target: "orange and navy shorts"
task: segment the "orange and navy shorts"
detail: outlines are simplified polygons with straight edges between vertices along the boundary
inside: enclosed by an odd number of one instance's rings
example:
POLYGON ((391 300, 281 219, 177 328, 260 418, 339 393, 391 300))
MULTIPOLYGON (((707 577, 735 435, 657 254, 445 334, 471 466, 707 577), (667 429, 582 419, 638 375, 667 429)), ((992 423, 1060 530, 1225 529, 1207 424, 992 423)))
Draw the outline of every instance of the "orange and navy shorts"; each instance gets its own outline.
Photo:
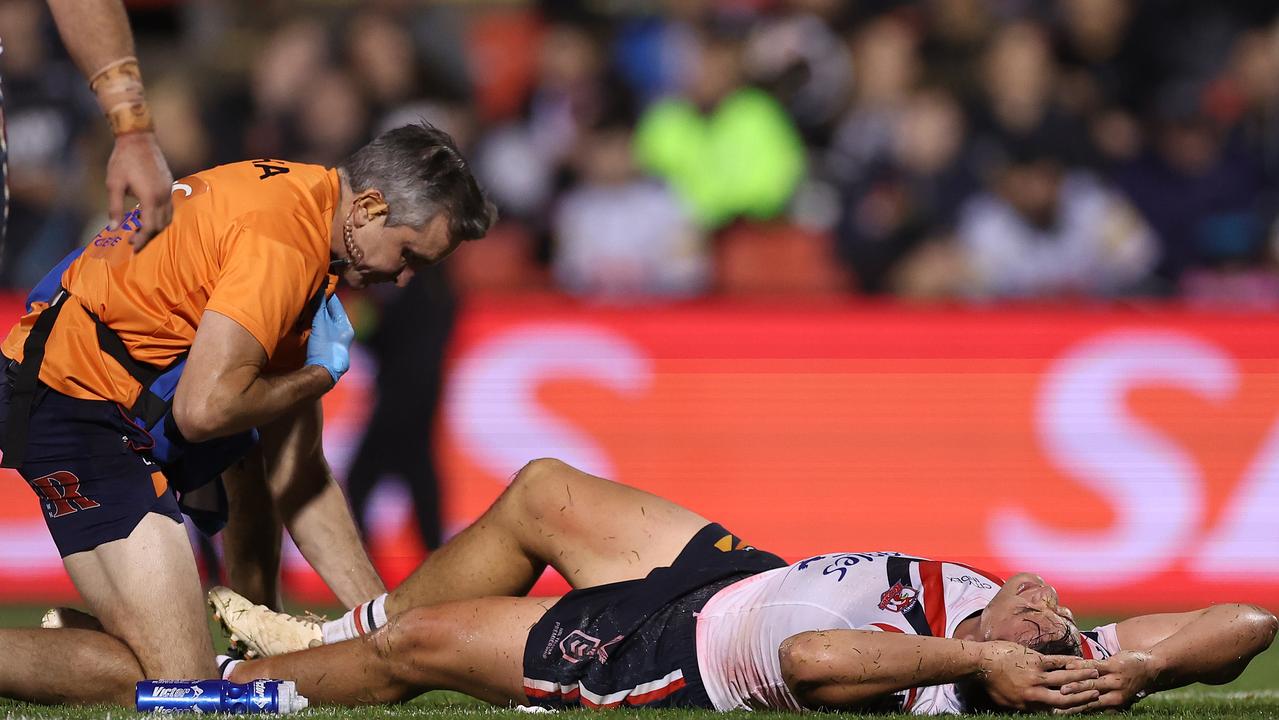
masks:
MULTIPOLYGON (((26 461, 17 469, 36 495, 52 537, 62 557, 93 549, 105 543, 128 537, 148 513, 159 513, 181 523, 183 519, 175 496, 159 467, 146 453, 152 442, 146 431, 132 423, 115 403, 72 398, 41 385, 38 389, 29 424, 26 461)), ((8 372, 0 384, 0 438, 4 437, 11 387, 8 372)))

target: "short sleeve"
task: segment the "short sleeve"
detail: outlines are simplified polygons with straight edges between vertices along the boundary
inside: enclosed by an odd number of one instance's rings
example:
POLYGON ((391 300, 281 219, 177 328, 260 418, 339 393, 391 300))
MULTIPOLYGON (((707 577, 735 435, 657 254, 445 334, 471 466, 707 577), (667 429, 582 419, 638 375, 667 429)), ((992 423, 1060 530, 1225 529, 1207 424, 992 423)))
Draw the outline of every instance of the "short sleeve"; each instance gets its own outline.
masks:
POLYGON ((1082 650, 1086 657, 1101 659, 1107 658, 1118 653, 1122 650, 1119 643, 1116 623, 1097 627, 1090 631, 1081 632, 1083 646, 1082 650))
POLYGON ((268 358, 273 357, 281 341, 292 332, 311 295, 318 286, 321 273, 298 247, 259 233, 249 228, 239 228, 228 238, 223 254, 223 263, 206 308, 229 317, 254 336, 264 349, 268 358))

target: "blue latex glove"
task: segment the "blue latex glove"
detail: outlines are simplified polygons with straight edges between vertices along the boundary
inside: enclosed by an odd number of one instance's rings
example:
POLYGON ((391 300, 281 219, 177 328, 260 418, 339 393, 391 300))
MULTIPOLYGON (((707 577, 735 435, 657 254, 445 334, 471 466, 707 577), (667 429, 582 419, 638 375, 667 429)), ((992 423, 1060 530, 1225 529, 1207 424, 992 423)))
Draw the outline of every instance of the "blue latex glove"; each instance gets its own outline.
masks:
POLYGON ((337 296, 333 295, 317 309, 312 324, 307 346, 306 365, 319 365, 329 372, 335 384, 350 367, 349 348, 355 336, 355 332, 341 303, 337 296))

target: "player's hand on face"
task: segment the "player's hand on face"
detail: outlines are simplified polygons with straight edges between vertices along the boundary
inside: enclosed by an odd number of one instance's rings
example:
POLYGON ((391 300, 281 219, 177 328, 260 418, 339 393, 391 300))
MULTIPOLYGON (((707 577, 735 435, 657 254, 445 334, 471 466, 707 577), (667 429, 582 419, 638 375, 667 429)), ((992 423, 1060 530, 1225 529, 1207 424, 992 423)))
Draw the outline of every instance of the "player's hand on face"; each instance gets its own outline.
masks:
POLYGON ((1062 687, 1062 693, 1081 693, 1094 690, 1099 692, 1099 696, 1086 704, 1058 711, 1065 713, 1076 713, 1109 710, 1120 710, 1128 707, 1140 699, 1153 682, 1156 672, 1151 655, 1144 652, 1124 651, 1104 660, 1078 661, 1074 665, 1078 667, 1086 666, 1096 669, 1100 675, 1095 679, 1072 682, 1062 687))
POLYGON ((112 227, 119 227, 123 219, 126 193, 138 198, 141 209, 141 229, 132 235, 130 241, 135 251, 139 250, 168 225, 172 217, 171 197, 173 178, 153 132, 140 132, 117 136, 107 167, 106 184, 108 192, 108 209, 112 227))
POLYGON ((981 680, 993 702, 1005 708, 1024 711, 1064 710, 1085 706, 1099 699, 1100 691, 1093 689, 1080 689, 1067 693, 1062 691, 1062 687, 1097 679, 1100 671, 1091 667, 1070 667, 1076 657, 1043 655, 1016 643, 1005 641, 983 642, 981 680))

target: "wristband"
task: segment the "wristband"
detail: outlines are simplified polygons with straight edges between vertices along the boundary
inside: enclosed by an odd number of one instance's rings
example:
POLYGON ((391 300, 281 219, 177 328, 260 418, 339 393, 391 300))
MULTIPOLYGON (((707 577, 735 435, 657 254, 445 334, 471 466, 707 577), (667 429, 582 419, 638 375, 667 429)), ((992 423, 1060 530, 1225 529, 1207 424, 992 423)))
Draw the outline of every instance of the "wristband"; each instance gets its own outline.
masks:
POLYGON ((89 84, 96 96, 115 136, 143 132, 151 132, 154 128, 149 107, 146 103, 140 69, 136 57, 129 56, 110 63, 94 74, 89 84))

